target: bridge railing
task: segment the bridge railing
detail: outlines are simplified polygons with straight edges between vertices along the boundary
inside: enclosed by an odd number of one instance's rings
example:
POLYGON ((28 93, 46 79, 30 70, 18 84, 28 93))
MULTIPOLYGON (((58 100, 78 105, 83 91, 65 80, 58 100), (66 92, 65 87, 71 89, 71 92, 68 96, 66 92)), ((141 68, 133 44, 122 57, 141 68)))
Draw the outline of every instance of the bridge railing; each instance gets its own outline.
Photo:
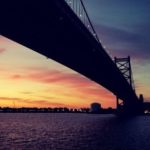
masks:
POLYGON ((100 39, 99 41, 99 38, 95 30, 93 25, 87 12, 85 6, 83 2, 83 0, 65 0, 65 1, 70 7, 73 11, 75 13, 85 26, 90 32, 97 41, 98 42, 99 42, 105 51, 110 57, 112 59, 113 59, 111 55, 110 51, 106 50, 106 45, 105 47, 100 39))
POLYGON ((78 17, 91 33, 95 38, 99 43, 99 39, 95 30, 89 17, 83 2, 82 0, 65 0, 67 3, 78 17))

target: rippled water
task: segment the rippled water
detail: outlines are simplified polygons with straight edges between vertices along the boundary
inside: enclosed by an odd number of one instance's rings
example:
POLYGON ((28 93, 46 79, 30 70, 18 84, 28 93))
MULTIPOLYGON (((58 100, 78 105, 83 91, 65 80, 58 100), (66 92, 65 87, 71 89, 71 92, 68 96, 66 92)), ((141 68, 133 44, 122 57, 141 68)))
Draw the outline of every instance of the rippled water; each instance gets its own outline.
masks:
POLYGON ((120 119, 113 115, 104 115, 82 114, 43 114, 33 114, 29 113, 23 114, 5 114, 0 113, 0 150, 29 150, 77 150, 150 150, 150 116, 141 116, 128 119, 120 119))

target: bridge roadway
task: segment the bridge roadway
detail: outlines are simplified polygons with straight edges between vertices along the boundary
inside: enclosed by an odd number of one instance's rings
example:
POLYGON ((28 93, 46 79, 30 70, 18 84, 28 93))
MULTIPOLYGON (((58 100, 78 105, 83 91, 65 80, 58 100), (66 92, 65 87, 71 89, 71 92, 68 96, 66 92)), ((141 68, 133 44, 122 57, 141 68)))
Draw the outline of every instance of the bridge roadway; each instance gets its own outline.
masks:
POLYGON ((129 112, 137 107, 134 106, 137 103, 138 99, 135 93, 114 63, 105 51, 100 43, 97 41, 65 2, 64 0, 13 0, 6 0, 1 3, 0 16, 0 34, 34 50, 35 51, 44 55, 56 61, 69 67, 85 76, 94 81, 100 84, 112 92, 125 102, 126 107, 129 112))

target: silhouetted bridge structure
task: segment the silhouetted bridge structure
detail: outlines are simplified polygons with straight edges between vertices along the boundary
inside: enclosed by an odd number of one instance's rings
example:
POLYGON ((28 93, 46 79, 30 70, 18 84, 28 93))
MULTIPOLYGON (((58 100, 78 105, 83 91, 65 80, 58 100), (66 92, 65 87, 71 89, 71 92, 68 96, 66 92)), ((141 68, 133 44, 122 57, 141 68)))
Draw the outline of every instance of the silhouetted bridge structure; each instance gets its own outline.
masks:
POLYGON ((6 0, 1 4, 0 15, 0 34, 40 53, 60 63, 65 65, 82 74, 92 80, 100 84, 112 92, 120 99, 122 99, 124 103, 124 112, 127 114, 138 113, 139 105, 139 101, 137 96, 131 86, 124 77, 116 65, 108 55, 99 41, 95 31, 89 18, 85 8, 83 4, 82 0, 79 0, 80 6, 75 1, 72 5, 73 0, 43 0, 6 0), (74 12, 71 8, 75 8, 74 12), (76 11, 80 12, 78 15, 76 11), (67 5, 70 3, 71 6, 67 5))

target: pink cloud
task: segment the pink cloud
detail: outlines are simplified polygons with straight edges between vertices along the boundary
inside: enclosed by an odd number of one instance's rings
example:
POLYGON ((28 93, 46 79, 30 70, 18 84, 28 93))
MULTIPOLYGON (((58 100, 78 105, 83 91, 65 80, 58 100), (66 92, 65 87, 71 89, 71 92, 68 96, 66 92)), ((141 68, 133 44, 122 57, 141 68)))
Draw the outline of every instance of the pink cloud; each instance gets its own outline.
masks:
POLYGON ((2 48, 0 48, 0 53, 2 53, 7 49, 2 48))
POLYGON ((76 73, 71 73, 63 72, 56 70, 49 70, 45 68, 29 68, 26 74, 15 74, 11 76, 11 79, 15 80, 22 79, 29 80, 37 82, 46 83, 44 84, 56 83, 65 84, 74 87, 82 87, 94 85, 94 82, 92 82, 86 78, 76 73))
MULTIPOLYGON (((46 84, 56 84, 56 83, 60 85, 66 89, 66 85, 68 88, 72 88, 73 93, 71 93, 62 89, 49 89, 49 91, 47 90, 46 92, 52 93, 56 93, 62 95, 66 97, 74 97, 74 95, 78 98, 85 100, 89 99, 87 95, 89 95, 91 99, 92 97, 97 99, 95 100, 100 100, 104 101, 104 103, 108 103, 107 101, 105 102, 105 100, 110 100, 110 101, 114 100, 114 97, 111 92, 110 92, 94 82, 92 82, 88 79, 76 73, 60 72, 62 71, 54 70, 49 70, 45 68, 29 68, 26 74, 16 74, 10 77, 14 80, 26 80, 43 83, 46 84)), ((46 99, 55 100, 57 99, 57 95, 56 97, 48 97, 50 98, 45 97, 41 97, 39 98, 46 99)))

